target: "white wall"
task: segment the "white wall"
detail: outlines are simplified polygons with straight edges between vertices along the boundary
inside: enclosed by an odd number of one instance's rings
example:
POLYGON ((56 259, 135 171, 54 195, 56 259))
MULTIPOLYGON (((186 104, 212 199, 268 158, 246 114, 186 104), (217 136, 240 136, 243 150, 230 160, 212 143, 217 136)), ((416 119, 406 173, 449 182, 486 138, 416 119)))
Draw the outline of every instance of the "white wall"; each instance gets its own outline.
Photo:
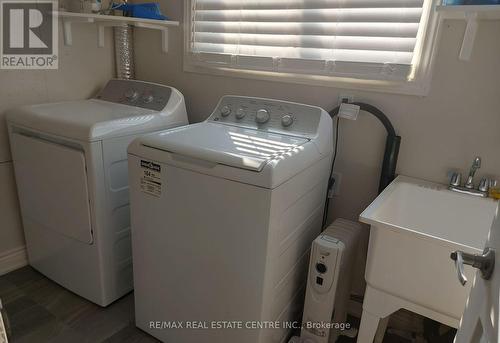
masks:
POLYGON ((114 57, 110 31, 108 34, 106 48, 97 49, 97 30, 95 25, 74 25, 73 47, 66 47, 62 45, 62 31, 60 26, 59 70, 49 71, 36 71, 0 70, 0 270, 8 260, 8 255, 17 251, 24 246, 24 242, 14 178, 4 117, 6 110, 13 107, 28 104, 41 103, 86 98, 94 94, 110 78, 114 75, 114 57))
MULTIPOLYGON (((447 171, 452 168, 467 169, 475 155, 479 155, 484 159, 479 175, 500 175, 500 41, 498 37, 500 22, 481 22, 471 61, 463 63, 457 59, 465 27, 464 21, 447 21, 442 27, 442 35, 438 50, 430 95, 424 97, 408 96, 374 92, 346 91, 355 95, 355 100, 370 103, 380 108, 389 116, 402 140, 397 173, 443 183, 447 183, 447 171)), ((336 105, 339 94, 347 92, 340 89, 275 82, 214 76, 183 72, 182 62, 183 36, 181 27, 170 31, 169 53, 165 55, 160 52, 160 37, 158 32, 136 31, 137 78, 168 84, 180 89, 186 98, 190 121, 201 121, 207 117, 221 96, 227 94, 236 94, 276 98, 317 105, 329 110, 336 105)), ((332 204, 333 216, 355 219, 376 195, 385 138, 385 131, 375 118, 363 113, 356 122, 345 121, 341 122, 341 136, 336 170, 342 174, 341 193, 332 204)), ((164 13, 173 19, 183 21, 183 0, 159 0, 164 13)))

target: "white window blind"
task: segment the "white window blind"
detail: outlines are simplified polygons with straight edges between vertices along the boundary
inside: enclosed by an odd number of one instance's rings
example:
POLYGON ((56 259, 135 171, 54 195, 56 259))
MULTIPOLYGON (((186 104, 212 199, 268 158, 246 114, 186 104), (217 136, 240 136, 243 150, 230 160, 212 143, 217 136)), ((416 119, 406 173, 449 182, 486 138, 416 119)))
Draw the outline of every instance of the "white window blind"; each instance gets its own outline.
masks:
POLYGON ((207 66, 270 71, 353 77, 368 79, 406 80, 411 71, 423 10, 424 0, 191 0, 190 26, 188 49, 192 62, 207 66))

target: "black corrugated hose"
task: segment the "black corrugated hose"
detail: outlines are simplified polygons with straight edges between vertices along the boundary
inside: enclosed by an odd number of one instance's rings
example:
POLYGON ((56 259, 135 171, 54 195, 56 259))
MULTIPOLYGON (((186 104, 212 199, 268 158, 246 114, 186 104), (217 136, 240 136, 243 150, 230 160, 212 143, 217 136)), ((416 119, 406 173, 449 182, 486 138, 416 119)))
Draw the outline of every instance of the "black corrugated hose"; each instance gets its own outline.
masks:
MULTIPOLYGON (((401 137, 397 135, 395 130, 392 124, 386 115, 378 108, 372 105, 360 102, 353 102, 352 104, 359 106, 361 111, 367 112, 375 116, 384 126, 387 131, 387 136, 378 191, 381 193, 389 183, 393 181, 396 175, 395 173, 401 141, 401 137)), ((330 194, 333 188, 335 181, 333 177, 333 170, 337 154, 338 132, 339 127, 338 114, 340 107, 339 105, 331 111, 329 113, 333 119, 337 118, 336 127, 335 149, 330 172, 327 195, 325 202, 325 206, 322 227, 324 229, 327 223, 330 194)))

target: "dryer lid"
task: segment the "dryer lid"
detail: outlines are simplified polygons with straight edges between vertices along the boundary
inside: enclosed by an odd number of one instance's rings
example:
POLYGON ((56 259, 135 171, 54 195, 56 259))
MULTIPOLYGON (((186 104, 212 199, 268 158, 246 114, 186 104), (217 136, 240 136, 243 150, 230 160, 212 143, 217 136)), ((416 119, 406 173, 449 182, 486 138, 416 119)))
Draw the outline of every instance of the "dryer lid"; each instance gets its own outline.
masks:
POLYGON ((141 137, 141 144, 148 147, 166 151, 176 154, 216 163, 253 171, 261 171, 268 161, 286 158, 287 154, 297 150, 302 145, 309 141, 308 139, 227 125, 208 122, 204 122, 141 137))
POLYGON ((95 99, 71 101, 22 106, 8 111, 6 117, 9 124, 22 127, 31 131, 35 131, 81 141, 88 142, 129 135, 161 130, 170 127, 187 124, 183 94, 174 88, 152 83, 133 80, 110 80, 95 99))
POLYGON ((86 141, 93 141, 114 136, 118 134, 129 134, 139 131, 152 122, 158 112, 152 110, 98 100, 92 99, 75 101, 24 106, 13 109, 7 115, 7 120, 13 124, 39 131, 64 137, 86 141))

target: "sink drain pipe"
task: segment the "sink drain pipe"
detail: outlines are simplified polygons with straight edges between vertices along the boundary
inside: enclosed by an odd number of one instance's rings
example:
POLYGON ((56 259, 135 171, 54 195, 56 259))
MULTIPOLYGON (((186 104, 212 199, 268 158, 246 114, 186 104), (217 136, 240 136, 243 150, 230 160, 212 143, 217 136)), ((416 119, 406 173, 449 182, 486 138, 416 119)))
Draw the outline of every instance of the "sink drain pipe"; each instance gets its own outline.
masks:
MULTIPOLYGON (((350 104, 359 106, 361 111, 364 111, 369 113, 376 117, 383 125, 387 131, 387 135, 384 155, 379 183, 378 192, 380 193, 395 179, 396 175, 395 173, 396 169, 401 141, 401 137, 397 135, 395 130, 392 124, 386 115, 378 108, 372 105, 360 102, 354 102, 350 104)), ((335 150, 332 162, 328 184, 328 190, 325 205, 322 228, 326 227, 329 203, 335 180, 333 176, 333 170, 337 153, 338 133, 339 124, 338 121, 338 114, 340 109, 340 105, 331 110, 329 113, 332 118, 337 117, 335 150)))

